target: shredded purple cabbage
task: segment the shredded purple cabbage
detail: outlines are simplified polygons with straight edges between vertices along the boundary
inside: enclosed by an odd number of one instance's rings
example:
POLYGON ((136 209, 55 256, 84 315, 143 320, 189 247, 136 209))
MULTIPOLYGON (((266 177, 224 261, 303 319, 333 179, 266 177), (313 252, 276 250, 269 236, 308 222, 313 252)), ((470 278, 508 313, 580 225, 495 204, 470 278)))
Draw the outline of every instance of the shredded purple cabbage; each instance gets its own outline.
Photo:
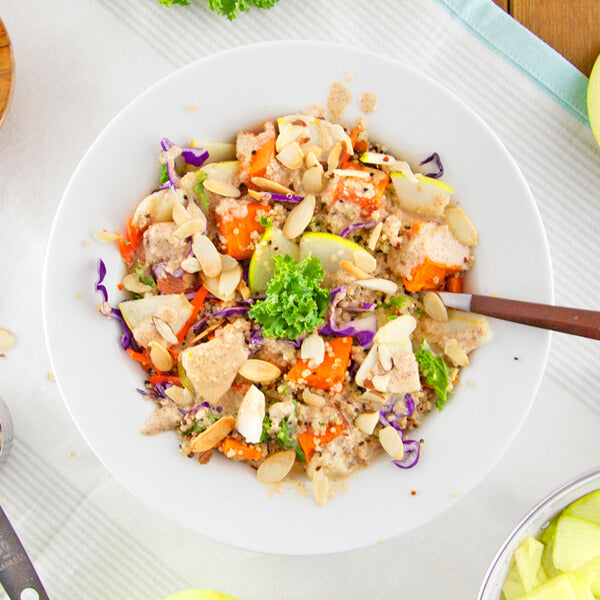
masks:
POLYGON ((414 467, 419 460, 421 443, 424 441, 421 439, 420 441, 414 440, 403 440, 404 452, 402 459, 392 461, 393 464, 398 467, 404 469, 408 469, 414 467))
POLYGON ((251 334, 249 340, 249 345, 251 352, 257 351, 259 347, 263 345, 264 339, 262 332, 262 327, 257 327, 259 328, 254 329, 251 334))
POLYGON ((208 151, 204 148, 184 147, 178 147, 166 137, 161 140, 161 147, 166 154, 174 146, 179 150, 173 156, 166 158, 166 164, 169 181, 160 186, 161 190, 167 187, 179 188, 181 179, 176 170, 175 160, 180 155, 186 163, 196 167, 201 167, 209 157, 208 151))
POLYGON ((104 302, 108 302, 108 293, 106 287, 102 284, 105 278, 107 273, 105 264, 102 259, 99 258, 97 264, 97 271, 98 279, 94 285, 94 289, 101 294, 104 302))
POLYGON ((405 412, 400 414, 394 413, 394 405, 398 402, 398 398, 393 396, 388 404, 381 409, 379 415, 379 423, 384 427, 390 425, 400 432, 401 430, 399 423, 400 420, 413 414, 415 409, 415 405, 414 400, 410 394, 405 394, 403 399, 405 404, 405 412))
POLYGON ((284 202, 298 203, 302 201, 304 197, 300 196, 291 194, 282 194, 270 192, 260 192, 261 198, 266 201, 271 200, 279 201, 284 202))
POLYGON ((437 179, 441 178, 444 173, 444 168, 439 155, 436 151, 434 153, 419 163, 420 167, 430 162, 434 162, 436 169, 437 167, 437 172, 428 173, 424 175, 430 178, 437 179))
POLYGON ((250 309, 246 307, 232 307, 224 309, 212 313, 211 317, 224 316, 230 316, 236 314, 243 314, 247 313, 250 309))
POLYGON ((223 408, 219 406, 213 407, 208 402, 204 401, 189 410, 185 410, 180 408, 179 411, 182 416, 186 416, 191 414, 195 414, 200 408, 207 408, 214 411, 221 413, 223 408))
POLYGON ((374 227, 378 223, 374 222, 362 222, 360 223, 356 223, 349 226, 342 231, 340 235, 345 238, 352 231, 361 228, 366 228, 366 229, 374 227))
POLYGON ((120 338, 120 342, 123 349, 126 350, 130 348, 135 351, 139 351, 139 347, 136 343, 131 330, 125 321, 122 315, 120 310, 117 308, 111 308, 110 317, 114 318, 120 322, 122 329, 122 333, 120 338))

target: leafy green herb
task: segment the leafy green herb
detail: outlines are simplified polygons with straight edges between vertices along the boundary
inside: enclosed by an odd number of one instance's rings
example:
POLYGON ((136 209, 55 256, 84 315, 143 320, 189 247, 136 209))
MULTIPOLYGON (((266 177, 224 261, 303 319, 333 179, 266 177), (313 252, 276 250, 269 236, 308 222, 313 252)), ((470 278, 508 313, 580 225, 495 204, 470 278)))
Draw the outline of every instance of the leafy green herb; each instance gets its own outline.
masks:
POLYGON ((160 173, 159 180, 160 186, 170 180, 169 179, 169 178, 167 166, 163 163, 160 168, 160 173))
POLYGON ((296 453, 298 460, 302 462, 306 462, 306 458, 297 440, 294 442, 293 435, 292 426, 287 416, 281 423, 276 435, 277 440, 280 446, 284 449, 294 449, 296 453))
POLYGON ((217 421, 221 418, 220 414, 216 412, 212 412, 205 415, 201 420, 196 422, 192 428, 187 431, 188 435, 190 433, 195 434, 204 431, 211 425, 217 421))
POLYGON ((265 215, 261 214, 259 218, 259 223, 261 226, 269 228, 272 227, 272 221, 271 219, 266 217, 265 215))
POLYGON ((260 440, 260 442, 266 442, 272 439, 269 433, 272 427, 271 419, 268 413, 266 413, 263 422, 263 428, 260 440))
POLYGON ((440 411, 447 400, 448 389, 450 385, 450 372, 442 357, 433 353, 424 339, 419 349, 415 354, 419 367, 419 373, 426 383, 434 389, 437 397, 436 405, 440 411))
POLYGON ((381 306, 385 310, 388 320, 396 319, 399 315, 397 314, 401 308, 407 305, 411 300, 411 298, 407 296, 398 296, 396 297, 391 297, 388 302, 384 302, 381 306))
POLYGON ((201 197, 205 210, 209 212, 210 205, 206 195, 206 191, 204 187, 203 183, 207 178, 207 174, 203 172, 199 176, 198 182, 194 185, 194 191, 197 195, 201 197))
POLYGON ((139 260, 134 268, 134 272, 138 275, 139 280, 144 284, 150 286, 156 286, 156 282, 151 274, 147 275, 143 273, 144 266, 140 260, 139 260))
POLYGON ((296 340, 304 332, 311 331, 324 322, 325 315, 329 302, 329 292, 320 285, 324 272, 320 261, 315 257, 308 257, 299 263, 289 255, 275 255, 274 260, 274 274, 268 285, 265 299, 255 302, 248 315, 263 326, 262 332, 264 337, 296 340))
MULTIPOLYGON (((240 11, 248 11, 251 7, 264 8, 270 8, 275 5, 278 0, 207 0, 209 8, 218 14, 226 16, 229 20, 233 20, 237 16, 240 11)), ((185 6, 190 4, 189 0, 157 0, 162 4, 166 6, 178 5, 185 6)))

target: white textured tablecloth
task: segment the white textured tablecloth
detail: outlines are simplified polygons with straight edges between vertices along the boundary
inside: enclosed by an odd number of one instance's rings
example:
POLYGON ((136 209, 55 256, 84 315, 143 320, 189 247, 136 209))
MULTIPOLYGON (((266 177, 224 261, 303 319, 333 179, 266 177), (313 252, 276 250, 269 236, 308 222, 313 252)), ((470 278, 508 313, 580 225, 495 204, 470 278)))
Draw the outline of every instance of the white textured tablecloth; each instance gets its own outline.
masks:
MULTIPOLYGON (((532 412, 509 451, 473 492, 433 522, 386 544, 345 554, 307 558, 265 556, 229 548, 194 534, 151 512, 121 488, 87 448, 67 412, 55 386, 47 377, 49 365, 42 332, 41 287, 44 251, 52 217, 73 169, 98 132, 125 104, 152 83, 186 63, 219 50, 254 41, 291 38, 333 40, 372 49, 417 66, 451 89, 491 125, 515 158, 533 190, 548 234, 553 259, 557 303, 600 309, 600 154, 586 123, 530 74, 485 42, 443 5, 433 0, 282 0, 274 9, 246 14, 233 23, 209 13, 201 1, 191 7, 163 8, 154 0, 1 0, 0 14, 13 41, 17 68, 17 84, 12 107, 0 135, 0 326, 15 332, 16 344, 0 361, 0 393, 14 414, 16 441, 9 463, 0 467, 0 502, 26 545, 51 598, 59 600, 156 600, 185 587, 216 587, 246 600, 273 599, 393 598, 462 600, 474 597, 495 550, 523 514, 541 497, 575 475, 598 466, 600 455, 600 344, 554 334, 547 371, 532 412)), ((483 0, 451 0, 448 4, 478 10, 483 0)))

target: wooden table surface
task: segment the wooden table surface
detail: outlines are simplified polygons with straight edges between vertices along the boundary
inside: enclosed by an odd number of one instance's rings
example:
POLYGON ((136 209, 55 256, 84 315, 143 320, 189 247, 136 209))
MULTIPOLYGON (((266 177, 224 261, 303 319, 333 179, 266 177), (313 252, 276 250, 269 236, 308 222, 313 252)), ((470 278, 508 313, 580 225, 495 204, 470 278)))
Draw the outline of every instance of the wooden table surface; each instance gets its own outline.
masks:
POLYGON ((497 4, 534 33, 545 41, 571 62, 585 74, 589 76, 595 59, 600 53, 600 0, 494 0, 497 4))

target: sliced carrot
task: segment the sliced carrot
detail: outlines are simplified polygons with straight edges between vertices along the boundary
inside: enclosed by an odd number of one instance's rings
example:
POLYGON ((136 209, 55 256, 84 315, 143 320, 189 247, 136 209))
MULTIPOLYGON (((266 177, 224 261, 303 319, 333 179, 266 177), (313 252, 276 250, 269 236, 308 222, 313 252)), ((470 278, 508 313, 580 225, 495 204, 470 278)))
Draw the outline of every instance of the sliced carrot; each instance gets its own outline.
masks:
POLYGON ((219 212, 216 216, 218 229, 224 244, 224 252, 240 261, 251 257, 258 241, 265 230, 265 226, 261 225, 259 221, 260 216, 269 214, 271 208, 267 205, 256 203, 246 205, 247 213, 240 217, 236 216, 236 212, 242 211, 242 206, 234 207, 223 213, 219 212))
POLYGON ((446 277, 446 282, 445 289, 450 292, 461 293, 463 289, 463 278, 462 274, 454 273, 446 277))
POLYGON ((161 382, 166 383, 171 383, 175 385, 182 386, 181 381, 179 376, 169 375, 154 375, 149 378, 149 384, 154 385, 161 382))
POLYGON ((414 268, 411 274, 411 278, 401 277, 406 290, 412 292, 416 292, 424 290, 435 290, 440 288, 444 282, 446 276, 456 273, 460 271, 460 267, 455 267, 436 263, 427 258, 424 262, 414 268))
POLYGON ((142 235, 142 231, 133 225, 129 217, 126 222, 127 233, 127 237, 121 237, 118 242, 118 249, 124 261, 129 268, 133 265, 137 252, 140 240, 142 235))
POLYGON ((322 363, 314 369, 310 369, 307 362, 301 359, 297 361, 286 375, 286 380, 324 390, 330 390, 336 393, 341 392, 349 363, 352 346, 352 337, 341 337, 326 342, 326 348, 325 357, 322 363))
MULTIPOLYGON (((362 130, 362 125, 361 121, 358 121, 352 131, 350 137, 353 148, 356 149, 356 144, 358 136, 362 130)), ((344 146, 344 150, 342 154, 342 161, 341 159, 342 164, 346 169, 347 162, 350 156, 344 146)))
POLYGON ((268 166, 275 156, 276 142, 276 135, 274 126, 271 122, 267 122, 264 132, 252 136, 252 134, 242 134, 246 136, 251 136, 255 139, 254 148, 251 153, 240 157, 240 177, 243 183, 250 183, 251 177, 263 177, 268 166))
POLYGON ((139 362, 144 370, 148 370, 152 367, 149 360, 145 349, 141 352, 135 352, 133 349, 129 348, 125 351, 127 351, 128 355, 132 358, 137 362, 139 362))
POLYGON ((196 293, 194 297, 191 301, 193 308, 192 312, 187 322, 177 334, 177 338, 181 343, 189 331, 189 329, 192 325, 196 319, 199 313, 203 308, 205 299, 208 293, 207 288, 201 287, 196 293))
POLYGON ((258 445, 254 445, 242 442, 232 437, 226 437, 221 444, 221 448, 224 454, 228 458, 234 458, 248 460, 260 460, 264 456, 262 447, 258 445))
POLYGON ((336 424, 328 427, 324 433, 320 434, 316 434, 312 429, 308 429, 304 432, 298 435, 298 441, 305 455, 307 463, 309 463, 316 450, 316 446, 321 446, 340 436, 345 431, 345 422, 342 421, 340 424, 336 424))
POLYGON ((374 211, 381 207, 387 186, 389 182, 389 177, 387 173, 355 163, 346 162, 342 168, 347 169, 366 171, 374 175, 368 179, 362 179, 354 177, 340 177, 333 193, 334 202, 342 200, 352 202, 360 206, 365 214, 369 215, 374 211))

